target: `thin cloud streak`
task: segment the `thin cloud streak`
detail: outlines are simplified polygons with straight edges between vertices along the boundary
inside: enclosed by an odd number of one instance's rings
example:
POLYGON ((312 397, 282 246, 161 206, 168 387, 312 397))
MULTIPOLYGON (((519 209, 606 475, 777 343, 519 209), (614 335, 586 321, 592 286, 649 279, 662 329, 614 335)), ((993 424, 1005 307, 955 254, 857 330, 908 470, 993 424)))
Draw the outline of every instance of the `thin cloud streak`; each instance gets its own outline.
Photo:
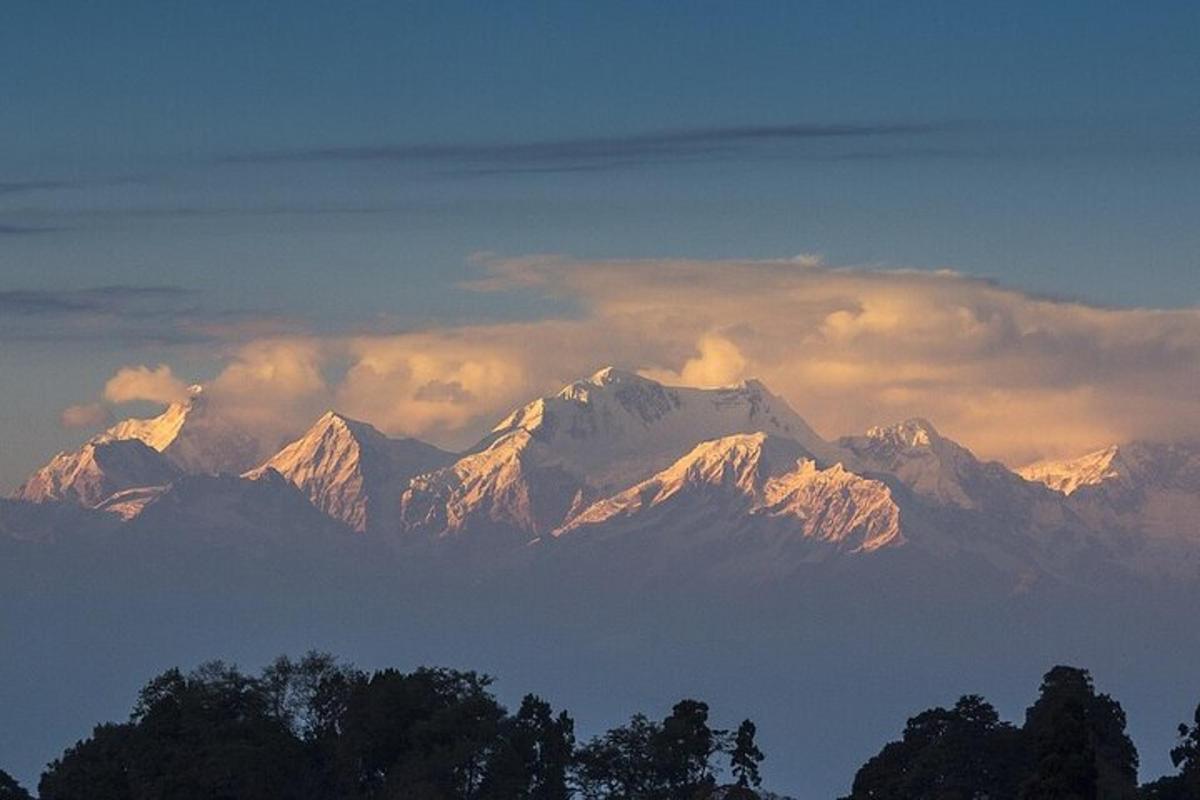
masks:
POLYGON ((0 223, 0 236, 26 236, 58 232, 66 229, 58 226, 36 226, 0 223))
POLYGON ((875 124, 813 124, 757 125, 680 129, 618 136, 569 138, 523 142, 486 142, 451 144, 403 144, 368 146, 346 146, 236 154, 219 159, 224 164, 247 164, 342 162, 384 162, 418 164, 453 164, 484 174, 498 172, 585 171, 691 159, 726 158, 753 152, 771 144, 876 139, 903 139, 947 132, 961 126, 949 124, 883 123, 875 124))
POLYGON ((112 347, 167 346, 242 342, 262 337, 300 333, 304 326, 280 315, 251 310, 206 309, 196 291, 176 286, 130 286, 114 285, 74 290, 0 290, 0 342, 43 342, 74 343, 112 347))
POLYGON ((145 175, 126 175, 122 176, 95 178, 46 179, 12 180, 0 180, 0 196, 51 191, 68 191, 104 187, 147 184, 151 180, 145 175))
POLYGON ((150 300, 175 300, 195 294, 192 290, 171 286, 141 286, 112 285, 76 290, 0 290, 0 312, 10 314, 37 315, 57 315, 102 312, 133 311, 132 306, 139 302, 150 300))

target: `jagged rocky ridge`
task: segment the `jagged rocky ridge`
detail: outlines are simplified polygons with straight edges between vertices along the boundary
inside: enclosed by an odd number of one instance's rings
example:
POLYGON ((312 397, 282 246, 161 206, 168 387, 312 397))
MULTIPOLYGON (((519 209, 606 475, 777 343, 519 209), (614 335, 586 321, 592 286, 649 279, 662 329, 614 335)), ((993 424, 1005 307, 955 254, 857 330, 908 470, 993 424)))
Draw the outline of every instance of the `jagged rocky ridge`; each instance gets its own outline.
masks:
POLYGON ((669 387, 629 372, 608 368, 516 410, 466 453, 452 454, 413 439, 392 439, 365 423, 329 411, 298 439, 254 466, 257 441, 209 412, 201 389, 152 420, 130 420, 112 427, 72 453, 61 453, 31 477, 0 511, 0 529, 17 537, 22 526, 46 528, 53 518, 21 509, 30 505, 70 505, 97 510, 105 519, 184 530, 232 530, 263 540, 287 540, 282 528, 365 533, 396 544, 456 541, 484 551, 560 549, 578 543, 632 542, 684 551, 736 553, 743 572, 777 575, 802 564, 904 549, 944 561, 968 557, 1013 575, 1067 577, 1084 565, 1116 565, 1142 572, 1194 576, 1200 555, 1200 447, 1186 444, 1121 446, 1071 461, 1037 464, 1015 472, 996 462, 983 462, 920 418, 829 442, 819 436, 795 411, 756 380, 720 389, 669 387))

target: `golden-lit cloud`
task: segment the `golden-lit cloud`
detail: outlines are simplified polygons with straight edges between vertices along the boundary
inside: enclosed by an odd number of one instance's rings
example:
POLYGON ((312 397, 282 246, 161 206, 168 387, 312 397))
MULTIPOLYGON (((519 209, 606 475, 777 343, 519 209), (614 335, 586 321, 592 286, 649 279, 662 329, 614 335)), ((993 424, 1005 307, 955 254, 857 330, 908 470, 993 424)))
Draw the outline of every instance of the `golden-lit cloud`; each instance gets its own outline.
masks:
POLYGON ((118 404, 136 401, 147 401, 164 405, 186 399, 187 395, 187 384, 175 376, 169 366, 162 364, 153 369, 143 366, 123 367, 107 381, 104 390, 104 398, 110 402, 118 404))
POLYGON ((269 338, 244 345, 236 350, 228 364, 205 388, 205 396, 213 411, 241 428, 257 434, 266 450, 271 450, 288 437, 296 433, 330 407, 331 394, 323 370, 334 347, 314 338, 269 338))
POLYGON ((422 436, 452 447, 468 445, 514 406, 611 363, 672 383, 710 386, 758 376, 829 437, 920 414, 982 455, 1019 463, 1036 457, 1072 454, 1117 440, 1200 436, 1200 311, 1104 308, 1040 297, 947 271, 832 268, 811 257, 774 261, 659 260, 587 262, 541 257, 481 261, 486 273, 465 291, 534 293, 579 309, 568 317, 496 324, 449 327, 390 335, 262 340, 239 350, 209 388, 244 422, 299 429, 325 404, 373 423, 389 433, 422 436))

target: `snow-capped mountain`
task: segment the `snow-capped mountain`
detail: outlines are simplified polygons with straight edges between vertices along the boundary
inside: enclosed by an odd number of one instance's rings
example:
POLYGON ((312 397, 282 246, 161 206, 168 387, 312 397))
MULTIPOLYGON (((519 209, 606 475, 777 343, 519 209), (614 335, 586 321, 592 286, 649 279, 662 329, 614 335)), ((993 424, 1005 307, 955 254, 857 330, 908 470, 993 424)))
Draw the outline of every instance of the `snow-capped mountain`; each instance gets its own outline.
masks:
POLYGON ((92 439, 93 443, 135 439, 162 453, 184 472, 204 474, 238 474, 252 467, 261 460, 260 443, 251 433, 243 430, 212 410, 211 405, 201 386, 191 386, 186 401, 172 403, 162 414, 150 419, 131 419, 120 422, 92 439))
POLYGON ((110 440, 101 439, 89 442, 76 451, 59 453, 47 464, 34 473, 15 493, 14 498, 31 502, 67 501, 87 507, 96 507, 114 493, 135 487, 156 486, 168 483, 180 474, 180 470, 160 452, 136 439, 110 440))
POLYGON ((1191 540, 1200 544, 1200 445, 1185 442, 1175 443, 1132 442, 1124 445, 1114 445, 1074 459, 1037 462, 1018 470, 1026 479, 1039 482, 1067 497, 1070 506, 1094 528, 1134 531, 1160 538, 1191 540))
POLYGON ((1200 491, 1200 444, 1132 442, 1124 445, 1114 445, 1073 459, 1040 461, 1019 469, 1018 473, 1030 480, 1041 482, 1052 489, 1068 496, 1080 491, 1103 491, 1119 495, 1148 488, 1175 489, 1186 491, 1200 491))
POLYGON ((669 467, 650 478, 582 510, 555 534, 560 537, 589 536, 615 537, 632 535, 673 538, 676 544, 724 537, 757 550, 770 561, 762 566, 769 570, 778 570, 781 558, 793 562, 825 557, 835 552, 862 553, 904 544, 899 508, 886 484, 848 472, 839 462, 823 469, 798 442, 782 437, 760 433, 731 435, 700 444, 669 467))
POLYGON ((972 510, 1009 509, 1048 498, 1048 493, 1041 487, 1029 483, 998 462, 981 462, 966 448, 940 434, 929 421, 919 418, 913 418, 897 424, 871 428, 862 436, 841 437, 837 443, 855 455, 864 469, 894 476, 917 495, 936 503, 972 510))
MULTIPOLYGON (((287 530, 359 531, 394 548, 451 541, 563 557, 610 547, 615 556, 653 560, 654 547, 680 554, 695 547, 689 569, 779 576, 801 564, 896 550, 945 563, 987 564, 993 573, 1028 580, 1099 575, 1111 565, 1141 573, 1185 575, 1200 565, 1200 446, 1130 444, 1069 461, 1032 465, 1018 474, 995 462, 984 462, 919 418, 826 442, 782 400, 756 380, 718 389, 670 387, 629 372, 608 368, 512 411, 473 449, 457 456, 413 439, 391 439, 369 425, 329 411, 300 437, 240 476, 210 474, 244 464, 259 449, 255 436, 220 419, 199 389, 154 419, 124 421, 38 470, 4 507, 0 530, 14 538, 54 539, 59 529, 179 529, 212 541, 232 532, 259 541, 288 542, 287 530)), ((497 552, 486 548, 481 564, 497 552)))
POLYGON ((475 529, 500 528, 528 538, 551 532, 592 501, 628 487, 671 465, 699 442, 739 433, 765 432, 792 440, 825 465, 850 457, 817 435, 788 405, 755 380, 721 389, 672 388, 629 372, 607 367, 586 379, 572 383, 553 396, 540 398, 510 414, 471 452, 447 468, 415 479, 402 498, 402 523, 408 529, 443 534, 475 529))
POLYGON ((259 446, 255 438, 212 413, 200 386, 192 386, 186 401, 171 404, 162 414, 149 419, 129 419, 118 423, 87 441, 78 450, 59 453, 30 477, 14 494, 14 498, 36 503, 63 501, 87 507, 98 507, 112 494, 131 489, 164 486, 184 474, 238 473, 254 463, 259 446))
POLYGON ((263 465, 246 475, 255 478, 273 469, 301 490, 316 507, 358 532, 373 531, 392 533, 398 529, 400 496, 411 477, 446 465, 454 459, 454 455, 415 439, 391 439, 367 423, 356 421, 331 411, 324 415, 302 436, 286 446, 263 465))

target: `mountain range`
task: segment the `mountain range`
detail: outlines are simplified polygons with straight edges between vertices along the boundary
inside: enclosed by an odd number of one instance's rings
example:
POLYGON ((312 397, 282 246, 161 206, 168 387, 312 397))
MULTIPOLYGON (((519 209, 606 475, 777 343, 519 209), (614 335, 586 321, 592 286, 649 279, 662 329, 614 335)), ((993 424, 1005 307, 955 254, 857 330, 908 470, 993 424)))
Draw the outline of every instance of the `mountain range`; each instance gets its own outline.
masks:
POLYGON ((1031 682, 1055 662, 1087 665, 1127 702, 1148 777, 1167 769, 1179 709, 1194 701, 1200 636, 1192 611, 1200 600, 1200 448, 1190 442, 1125 442, 1075 458, 1014 469, 981 459, 919 417, 838 438, 823 438, 787 403, 757 380, 711 389, 666 386, 632 372, 605 369, 512 410, 472 447, 452 453, 329 411, 290 441, 271 442, 227 419, 215 398, 199 387, 154 418, 123 421, 51 459, 0 505, 0 703, 10 724, 0 735, 0 755, 30 776, 98 719, 120 719, 144 674, 213 657, 249 665, 315 647, 341 652, 359 664, 463 665, 504 676, 510 701, 536 686, 590 718, 617 722, 628 709, 669 705, 686 693, 753 713, 765 743, 798 755, 768 765, 778 785, 824 787, 810 796, 830 796, 910 711, 979 691, 1017 712, 1031 682))
POLYGON ((199 529, 237 541, 280 541, 309 530, 371 537, 393 550, 455 542, 485 554, 563 552, 582 542, 590 553, 601 542, 645 565, 656 560, 647 553, 695 556, 688 568, 761 580, 787 576, 803 565, 902 551, 945 563, 983 563, 1018 586, 1041 580, 1091 580, 1100 570, 1190 580, 1200 575, 1200 446, 1185 442, 1120 444, 1072 460, 1036 463, 1014 471, 1000 463, 982 461, 919 417, 834 440, 823 439, 786 402, 755 380, 713 390, 667 386, 634 373, 607 368, 514 410, 474 447, 458 454, 412 439, 396 439, 332 411, 270 457, 260 458, 257 437, 214 415, 200 386, 155 418, 122 421, 36 471, 0 509, 0 531, 25 539, 55 538, 89 529, 157 528, 178 537, 199 529))

